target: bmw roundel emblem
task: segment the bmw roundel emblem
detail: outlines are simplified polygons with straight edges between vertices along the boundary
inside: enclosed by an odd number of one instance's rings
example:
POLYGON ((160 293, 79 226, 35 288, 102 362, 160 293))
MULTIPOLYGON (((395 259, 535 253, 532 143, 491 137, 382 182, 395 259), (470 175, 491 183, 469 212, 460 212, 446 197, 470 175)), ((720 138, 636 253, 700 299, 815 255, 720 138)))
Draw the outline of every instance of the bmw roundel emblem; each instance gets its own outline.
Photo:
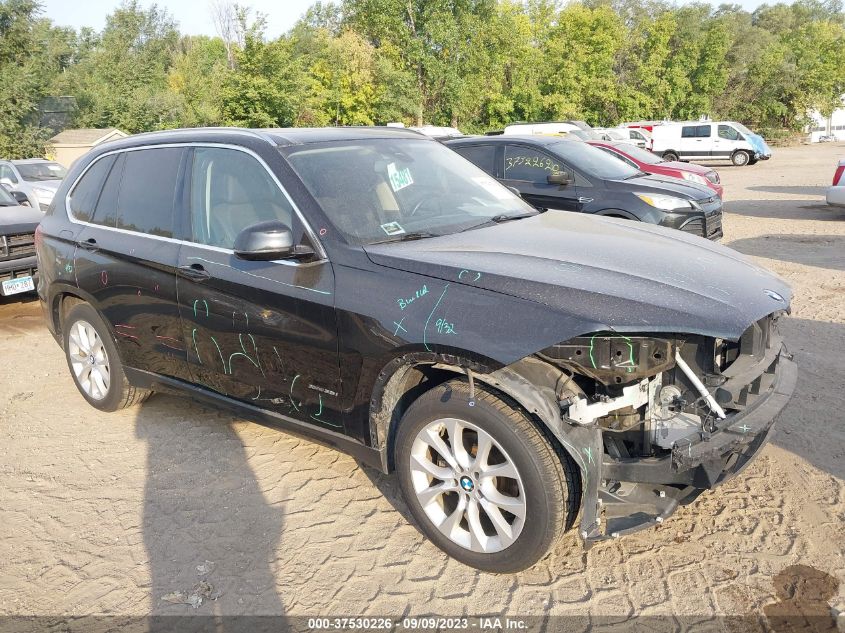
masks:
POLYGON ((462 489, 467 492, 471 492, 474 488, 474 484, 471 478, 466 476, 461 477, 459 482, 462 489))
POLYGON ((783 296, 776 292, 772 290, 767 289, 763 291, 772 299, 776 301, 782 302, 786 302, 783 296))

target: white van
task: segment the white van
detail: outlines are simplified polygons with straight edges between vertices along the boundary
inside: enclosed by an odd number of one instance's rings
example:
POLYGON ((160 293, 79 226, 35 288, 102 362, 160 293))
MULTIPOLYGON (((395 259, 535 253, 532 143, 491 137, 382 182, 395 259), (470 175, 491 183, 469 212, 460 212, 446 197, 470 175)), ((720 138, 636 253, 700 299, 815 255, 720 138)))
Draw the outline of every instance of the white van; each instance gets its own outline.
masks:
POLYGON ((736 166, 752 165, 760 160, 768 160, 771 156, 771 151, 764 139, 739 123, 730 121, 696 121, 694 122, 672 122, 654 126, 652 130, 652 151, 669 161, 681 160, 690 161, 722 160, 729 159, 736 166))

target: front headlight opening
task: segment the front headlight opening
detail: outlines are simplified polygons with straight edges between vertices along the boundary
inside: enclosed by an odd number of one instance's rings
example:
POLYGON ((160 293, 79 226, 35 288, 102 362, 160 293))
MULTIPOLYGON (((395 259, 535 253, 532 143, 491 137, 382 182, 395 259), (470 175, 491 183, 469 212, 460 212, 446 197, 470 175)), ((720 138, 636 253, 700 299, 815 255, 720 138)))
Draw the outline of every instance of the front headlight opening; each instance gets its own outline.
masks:
POLYGON ((681 172, 684 179, 693 182, 704 185, 708 185, 708 181, 703 177, 693 173, 689 172, 681 172))
POLYGON ((669 211, 676 210, 689 210, 694 208, 692 202, 686 199, 662 194, 640 193, 635 192, 635 195, 647 204, 658 209, 669 211))

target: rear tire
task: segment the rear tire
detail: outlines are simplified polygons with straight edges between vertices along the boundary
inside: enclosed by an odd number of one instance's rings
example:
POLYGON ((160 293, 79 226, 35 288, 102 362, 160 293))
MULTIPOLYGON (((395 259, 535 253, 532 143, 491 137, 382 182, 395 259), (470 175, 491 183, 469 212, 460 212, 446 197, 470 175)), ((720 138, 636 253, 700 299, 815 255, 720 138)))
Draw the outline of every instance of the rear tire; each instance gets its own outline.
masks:
POLYGON ((750 154, 746 151, 738 150, 731 155, 731 161, 734 166, 745 166, 750 164, 751 158, 750 154))
POLYGON ((673 151, 668 151, 663 153, 662 157, 667 161, 672 162, 680 160, 678 154, 673 151))
POLYGON ((144 401, 149 397, 151 391, 137 388, 130 385, 127 380, 117 350, 107 327, 96 311, 89 304, 81 303, 71 308, 63 320, 63 343, 68 366, 77 389, 90 405, 100 410, 110 412, 129 407, 144 401))
POLYGON ((395 462, 401 488, 413 517, 426 536, 445 553, 467 565, 489 572, 504 573, 515 572, 531 566, 549 552, 574 518, 580 493, 577 475, 568 456, 559 454, 525 413, 482 387, 476 386, 475 399, 471 400, 469 386, 464 380, 456 379, 435 387, 418 398, 405 413, 398 428, 395 445, 395 462))

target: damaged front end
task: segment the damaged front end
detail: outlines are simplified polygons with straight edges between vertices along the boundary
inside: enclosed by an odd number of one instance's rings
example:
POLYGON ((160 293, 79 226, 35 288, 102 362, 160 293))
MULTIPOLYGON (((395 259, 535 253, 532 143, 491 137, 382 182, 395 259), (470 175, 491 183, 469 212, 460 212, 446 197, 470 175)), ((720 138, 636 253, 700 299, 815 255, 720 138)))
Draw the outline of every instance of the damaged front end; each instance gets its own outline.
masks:
POLYGON ((796 383, 796 368, 777 331, 778 311, 750 325, 737 342, 696 335, 644 335, 605 333, 571 339, 543 350, 536 356, 562 370, 567 378, 558 383, 557 395, 563 421, 578 439, 578 445, 566 447, 577 454, 584 481, 581 534, 587 546, 599 540, 617 537, 662 522, 680 506, 741 471, 765 442, 778 412, 787 404, 796 383))

